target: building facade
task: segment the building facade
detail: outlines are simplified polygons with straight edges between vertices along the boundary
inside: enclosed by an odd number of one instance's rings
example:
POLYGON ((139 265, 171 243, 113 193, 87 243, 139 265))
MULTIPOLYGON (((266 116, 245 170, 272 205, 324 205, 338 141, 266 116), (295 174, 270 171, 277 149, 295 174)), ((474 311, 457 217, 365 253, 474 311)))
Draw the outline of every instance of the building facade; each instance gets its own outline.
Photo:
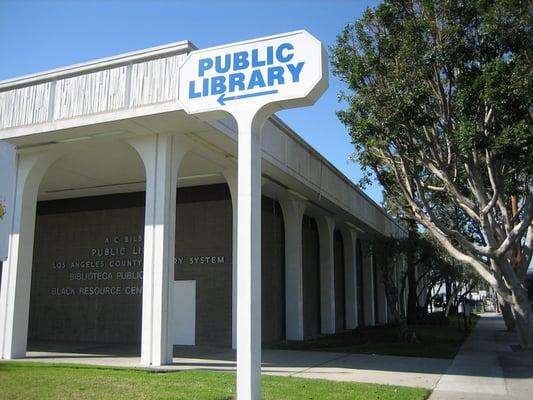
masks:
MULTIPOLYGON (((130 344, 137 345, 143 365, 161 365, 171 361, 173 345, 204 345, 228 347, 236 345, 236 245, 237 127, 232 118, 204 122, 186 114, 177 101, 177 69, 194 46, 189 42, 180 42, 0 83, 0 139, 16 146, 15 185, 8 221, 10 228, 8 259, 3 263, 0 293, 0 359, 25 357, 28 340, 130 344)), ((262 139, 261 285, 262 341, 300 340, 389 321, 384 291, 371 250, 374 238, 405 234, 385 212, 275 115, 263 126, 262 139)))

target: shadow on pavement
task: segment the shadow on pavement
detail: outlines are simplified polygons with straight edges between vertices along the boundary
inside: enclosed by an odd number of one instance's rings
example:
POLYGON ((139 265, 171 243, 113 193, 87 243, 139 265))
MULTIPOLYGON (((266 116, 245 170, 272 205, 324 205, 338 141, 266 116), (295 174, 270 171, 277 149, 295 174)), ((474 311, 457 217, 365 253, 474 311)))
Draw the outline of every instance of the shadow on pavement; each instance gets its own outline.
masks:
MULTIPOLYGON (((506 332, 503 320, 499 314, 482 314, 476 328, 465 342, 454 360, 441 359, 362 354, 353 354, 317 351, 283 350, 264 349, 262 357, 263 372, 291 375, 319 371, 325 379, 329 374, 370 372, 397 373, 429 375, 457 375, 481 377, 499 377, 504 376, 511 379, 533 379, 533 351, 512 351, 511 345, 518 342, 516 334, 506 332)), ((116 359, 116 365, 139 366, 131 360, 128 364, 123 359, 139 357, 139 346, 120 346, 114 345, 41 342, 30 342, 28 356, 32 359, 48 360, 69 359, 73 362, 77 359, 82 360, 95 359, 94 364, 99 364, 99 360, 116 359)), ((174 364, 156 368, 161 371, 187 369, 234 370, 236 366, 236 352, 228 348, 201 346, 174 346, 174 364)), ((108 360, 104 365, 113 365, 113 360, 108 360)))

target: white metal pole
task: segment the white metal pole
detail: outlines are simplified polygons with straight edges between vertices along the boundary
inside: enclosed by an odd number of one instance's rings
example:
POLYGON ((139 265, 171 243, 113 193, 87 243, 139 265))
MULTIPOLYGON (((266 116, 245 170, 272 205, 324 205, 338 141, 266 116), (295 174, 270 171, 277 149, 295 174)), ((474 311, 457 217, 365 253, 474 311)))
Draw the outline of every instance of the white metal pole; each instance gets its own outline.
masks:
POLYGON ((260 124, 253 122, 254 113, 250 113, 238 119, 239 134, 238 141, 238 222, 237 236, 238 240, 237 251, 237 400, 259 400, 261 396, 261 145, 260 124))

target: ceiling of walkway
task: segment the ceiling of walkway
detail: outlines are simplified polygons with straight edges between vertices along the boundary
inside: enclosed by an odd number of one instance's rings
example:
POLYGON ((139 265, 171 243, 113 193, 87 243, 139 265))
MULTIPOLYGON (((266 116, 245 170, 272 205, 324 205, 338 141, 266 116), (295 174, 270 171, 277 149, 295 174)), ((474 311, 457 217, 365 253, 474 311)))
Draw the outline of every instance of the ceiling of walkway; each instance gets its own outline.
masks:
MULTIPOLYGON (((114 140, 91 144, 87 141, 56 161, 47 171, 41 183, 39 190, 39 200, 45 200, 99 195, 106 194, 142 191, 145 190, 145 175, 143 163, 135 150, 129 145, 121 141, 114 140)), ((225 182, 220 172, 221 165, 209 158, 207 154, 193 150, 186 155, 180 167, 178 175, 178 186, 189 186, 225 182)))

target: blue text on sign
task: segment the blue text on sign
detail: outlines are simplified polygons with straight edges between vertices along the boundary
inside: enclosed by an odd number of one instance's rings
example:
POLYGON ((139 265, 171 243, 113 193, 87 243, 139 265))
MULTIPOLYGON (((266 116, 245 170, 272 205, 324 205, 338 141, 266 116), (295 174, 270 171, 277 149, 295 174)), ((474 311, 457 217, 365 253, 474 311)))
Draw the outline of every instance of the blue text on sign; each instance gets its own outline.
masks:
POLYGON ((276 46, 269 46, 263 49, 253 49, 249 51, 241 51, 203 58, 198 61, 197 80, 190 80, 189 85, 189 99, 198 98, 216 95, 220 95, 218 101, 222 106, 227 101, 268 94, 276 93, 278 89, 272 90, 273 87, 291 83, 299 82, 301 72, 306 62, 290 63, 294 57, 294 46, 287 42, 276 46), (225 97, 225 93, 232 93, 267 88, 271 90, 225 97))

